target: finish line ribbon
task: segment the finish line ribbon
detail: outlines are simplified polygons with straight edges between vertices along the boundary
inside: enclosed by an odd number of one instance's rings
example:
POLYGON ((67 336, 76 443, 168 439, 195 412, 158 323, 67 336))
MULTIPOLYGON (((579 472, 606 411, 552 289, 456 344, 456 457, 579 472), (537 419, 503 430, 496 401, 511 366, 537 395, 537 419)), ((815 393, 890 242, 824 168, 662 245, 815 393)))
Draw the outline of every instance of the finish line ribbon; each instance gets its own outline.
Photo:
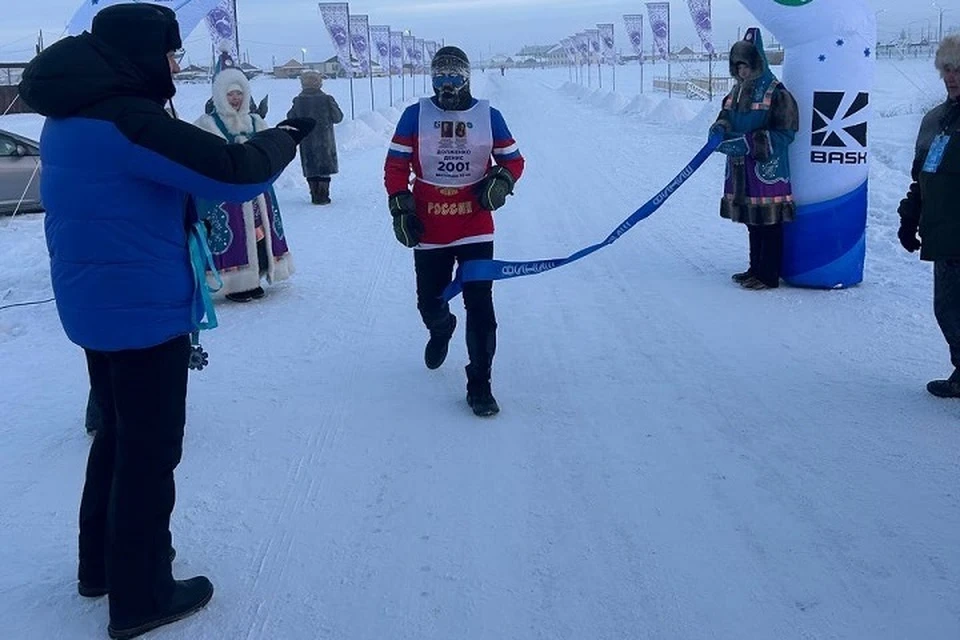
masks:
POLYGON ((561 267, 581 259, 613 243, 625 234, 639 222, 651 215, 697 171, 723 140, 722 134, 710 138, 686 167, 663 189, 636 211, 603 241, 583 249, 567 257, 549 260, 525 261, 473 260, 459 265, 453 282, 448 285, 443 294, 443 300, 448 301, 460 294, 465 282, 501 280, 537 274, 561 267))

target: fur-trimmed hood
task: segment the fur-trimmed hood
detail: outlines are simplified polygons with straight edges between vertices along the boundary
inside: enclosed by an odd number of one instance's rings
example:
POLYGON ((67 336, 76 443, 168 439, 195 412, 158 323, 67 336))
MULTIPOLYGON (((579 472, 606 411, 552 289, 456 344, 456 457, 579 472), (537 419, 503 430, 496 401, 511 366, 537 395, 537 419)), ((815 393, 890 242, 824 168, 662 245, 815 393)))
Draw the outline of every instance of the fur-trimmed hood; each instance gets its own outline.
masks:
MULTIPOLYGON (((212 88, 212 100, 215 113, 223 123, 228 132, 233 136, 239 138, 234 142, 246 142, 255 132, 264 131, 267 127, 261 116, 256 113, 251 113, 250 108, 252 91, 248 80, 243 72, 239 68, 231 67, 220 70, 214 77, 212 88), (233 90, 239 90, 244 94, 239 109, 231 108, 226 95, 233 90)), ((224 137, 212 115, 208 113, 200 118, 195 124, 206 130, 219 136, 224 137)))
POLYGON ((954 68, 960 68, 960 34, 953 34, 945 36, 939 46, 936 54, 935 63, 937 70, 943 73, 945 67, 950 66, 954 68))
POLYGON ((756 28, 749 28, 743 40, 735 43, 731 49, 729 57, 729 71, 731 76, 739 81, 735 66, 741 62, 746 63, 752 71, 751 78, 759 78, 769 72, 769 64, 765 53, 761 31, 756 28))

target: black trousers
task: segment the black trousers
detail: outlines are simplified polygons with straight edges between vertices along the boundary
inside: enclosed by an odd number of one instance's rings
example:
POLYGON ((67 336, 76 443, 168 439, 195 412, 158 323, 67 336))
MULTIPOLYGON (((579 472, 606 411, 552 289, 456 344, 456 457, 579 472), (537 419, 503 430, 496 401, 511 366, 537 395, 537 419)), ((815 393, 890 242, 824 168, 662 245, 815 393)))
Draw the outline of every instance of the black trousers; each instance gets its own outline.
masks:
POLYGON ((784 241, 783 236, 783 223, 771 225, 747 225, 748 229, 750 246, 750 270, 756 278, 769 286, 777 286, 780 280, 784 241))
POLYGON ((111 620, 135 618, 162 610, 171 595, 174 583, 169 553, 171 545, 170 520, 175 501, 174 471, 181 459, 184 430, 188 366, 191 347, 189 337, 183 336, 149 349, 114 352, 86 351, 92 392, 102 413, 102 423, 91 445, 80 511, 79 556, 79 579, 86 584, 109 586, 111 620))
POLYGON ((935 315, 945 339, 948 344, 952 365, 960 371, 960 260, 936 260, 934 266, 934 305, 935 315))
MULTIPOLYGON (((473 260, 492 259, 494 251, 493 242, 481 242, 443 248, 414 251, 417 288, 418 307, 425 327, 431 331, 442 331, 449 321, 450 312, 448 304, 441 299, 443 291, 453 278, 455 264, 473 260)), ((481 378, 489 379, 496 343, 496 330, 497 326, 492 295, 492 281, 465 283, 463 291, 463 298, 466 311, 466 336, 468 352, 472 367, 468 372, 473 371, 481 378)))

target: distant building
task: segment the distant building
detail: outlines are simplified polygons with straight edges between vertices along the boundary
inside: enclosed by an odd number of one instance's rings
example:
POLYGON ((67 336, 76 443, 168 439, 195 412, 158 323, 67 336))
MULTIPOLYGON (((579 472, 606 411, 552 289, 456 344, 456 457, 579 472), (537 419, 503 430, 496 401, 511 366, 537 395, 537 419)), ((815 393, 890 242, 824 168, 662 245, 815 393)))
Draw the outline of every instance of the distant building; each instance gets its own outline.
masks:
POLYGON ((282 79, 295 79, 300 77, 304 71, 308 69, 306 65, 294 59, 292 59, 283 65, 274 68, 274 77, 282 79))
POLYGON ((526 67, 551 67, 562 66, 568 63, 568 57, 563 47, 559 44, 552 44, 548 45, 529 45, 525 46, 516 54, 517 66, 526 67))

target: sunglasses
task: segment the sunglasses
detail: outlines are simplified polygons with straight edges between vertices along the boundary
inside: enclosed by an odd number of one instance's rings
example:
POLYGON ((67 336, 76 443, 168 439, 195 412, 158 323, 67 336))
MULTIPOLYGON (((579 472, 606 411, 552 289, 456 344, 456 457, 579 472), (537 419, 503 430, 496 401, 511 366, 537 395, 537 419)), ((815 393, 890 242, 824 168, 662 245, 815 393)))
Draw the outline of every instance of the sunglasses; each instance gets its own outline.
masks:
POLYGON ((181 48, 168 53, 168 55, 179 64, 183 59, 185 57, 186 53, 185 49, 181 48))
POLYGON ((442 74, 442 75, 434 75, 432 81, 434 89, 439 90, 448 85, 455 89, 459 89, 466 85, 467 79, 463 74, 442 74))

